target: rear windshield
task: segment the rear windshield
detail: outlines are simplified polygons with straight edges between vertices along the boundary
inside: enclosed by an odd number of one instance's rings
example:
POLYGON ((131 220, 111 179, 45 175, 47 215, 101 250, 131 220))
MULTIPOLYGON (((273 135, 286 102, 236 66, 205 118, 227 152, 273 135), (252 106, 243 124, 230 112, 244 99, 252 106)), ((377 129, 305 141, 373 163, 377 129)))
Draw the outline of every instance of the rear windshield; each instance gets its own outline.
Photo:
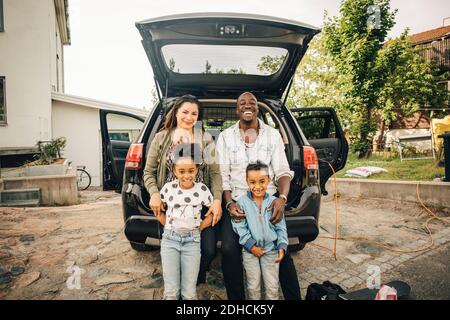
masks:
POLYGON ((216 45, 173 44, 162 47, 162 53, 167 67, 172 71, 176 73, 187 74, 241 74, 266 76, 278 72, 288 55, 288 51, 284 48, 272 47, 246 46, 216 45))

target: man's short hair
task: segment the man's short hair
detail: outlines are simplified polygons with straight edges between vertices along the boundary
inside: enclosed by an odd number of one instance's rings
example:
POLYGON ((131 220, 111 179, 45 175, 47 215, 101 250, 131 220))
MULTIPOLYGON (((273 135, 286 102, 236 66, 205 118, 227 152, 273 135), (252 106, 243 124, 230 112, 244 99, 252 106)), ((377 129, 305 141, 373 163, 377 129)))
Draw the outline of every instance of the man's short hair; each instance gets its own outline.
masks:
POLYGON ((246 176, 247 176, 249 171, 259 171, 263 170, 267 172, 267 175, 269 175, 269 169, 268 165, 258 160, 256 163, 251 163, 247 165, 246 170, 246 176))

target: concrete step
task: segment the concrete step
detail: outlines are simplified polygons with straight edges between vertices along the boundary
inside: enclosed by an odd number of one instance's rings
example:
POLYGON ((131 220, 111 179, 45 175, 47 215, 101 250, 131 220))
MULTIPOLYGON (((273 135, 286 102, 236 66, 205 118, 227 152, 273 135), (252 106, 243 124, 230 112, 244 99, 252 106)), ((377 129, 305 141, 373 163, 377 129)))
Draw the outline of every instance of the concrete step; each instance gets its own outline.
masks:
POLYGON ((40 188, 28 188, 26 189, 9 189, 0 191, 0 205, 5 205, 9 204, 13 205, 18 204, 23 205, 29 202, 33 204, 37 201, 38 206, 40 203, 41 196, 40 192, 40 188))
POLYGON ((11 202, 5 202, 7 203, 1 202, 0 203, 0 207, 36 207, 40 206, 40 199, 35 199, 37 200, 23 200, 11 202))

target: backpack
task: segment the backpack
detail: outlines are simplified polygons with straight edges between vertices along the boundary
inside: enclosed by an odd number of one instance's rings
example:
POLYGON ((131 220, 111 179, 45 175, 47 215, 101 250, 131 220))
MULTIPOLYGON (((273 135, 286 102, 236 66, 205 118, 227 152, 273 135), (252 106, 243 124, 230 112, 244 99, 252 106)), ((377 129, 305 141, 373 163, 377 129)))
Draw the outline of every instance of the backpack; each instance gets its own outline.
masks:
POLYGON ((305 300, 338 300, 338 296, 347 292, 340 287, 340 286, 329 281, 325 281, 323 284, 313 283, 308 286, 306 295, 305 300))

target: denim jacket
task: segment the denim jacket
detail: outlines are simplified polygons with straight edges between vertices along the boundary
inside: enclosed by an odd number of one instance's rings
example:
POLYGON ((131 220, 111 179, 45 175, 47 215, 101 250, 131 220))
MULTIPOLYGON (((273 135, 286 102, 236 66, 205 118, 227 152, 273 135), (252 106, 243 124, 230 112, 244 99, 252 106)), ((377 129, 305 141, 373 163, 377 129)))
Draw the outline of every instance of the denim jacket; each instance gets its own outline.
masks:
POLYGON ((232 221, 233 230, 239 235, 239 243, 249 252, 254 245, 264 248, 265 251, 269 251, 283 249, 286 251, 288 244, 287 230, 286 223, 284 218, 275 225, 270 222, 272 212, 267 210, 270 204, 277 198, 266 193, 263 200, 262 207, 262 221, 259 221, 259 211, 257 203, 253 200, 250 192, 248 190, 247 194, 243 195, 238 199, 237 203, 244 212, 247 217, 239 222, 232 221))

